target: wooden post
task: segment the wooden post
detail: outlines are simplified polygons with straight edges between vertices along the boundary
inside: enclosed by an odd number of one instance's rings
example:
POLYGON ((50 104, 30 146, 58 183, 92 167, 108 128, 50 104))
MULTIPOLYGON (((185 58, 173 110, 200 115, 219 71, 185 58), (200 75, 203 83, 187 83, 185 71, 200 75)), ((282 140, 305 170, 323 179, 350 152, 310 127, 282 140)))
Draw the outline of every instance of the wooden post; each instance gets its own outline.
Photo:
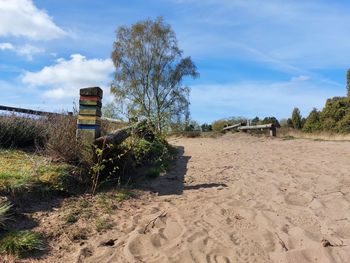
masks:
POLYGON ((276 137, 276 127, 274 126, 273 125, 270 129, 270 136, 275 137, 276 137))
POLYGON ((101 99, 102 101, 103 92, 101 88, 97 87, 92 87, 88 88, 80 89, 79 112, 77 123, 77 131, 76 135, 78 140, 82 140, 86 144, 92 144, 95 140, 97 138, 101 136, 100 125, 101 127, 101 110, 102 104, 101 99))

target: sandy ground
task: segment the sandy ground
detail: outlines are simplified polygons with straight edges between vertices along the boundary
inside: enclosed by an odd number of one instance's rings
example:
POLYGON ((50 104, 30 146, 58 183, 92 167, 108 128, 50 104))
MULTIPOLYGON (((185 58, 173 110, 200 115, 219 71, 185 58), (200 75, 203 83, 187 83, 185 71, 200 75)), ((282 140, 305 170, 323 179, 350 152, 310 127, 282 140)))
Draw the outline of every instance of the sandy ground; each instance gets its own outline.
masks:
POLYGON ((179 147, 181 154, 171 172, 147 185, 156 193, 152 198, 119 215, 117 219, 118 225, 112 230, 88 240, 75 255, 68 255, 64 262, 260 262, 350 262, 350 142, 327 142, 307 140, 284 140, 277 138, 255 137, 243 134, 230 134, 217 139, 208 138, 188 139, 182 138, 172 139, 171 143, 179 147))

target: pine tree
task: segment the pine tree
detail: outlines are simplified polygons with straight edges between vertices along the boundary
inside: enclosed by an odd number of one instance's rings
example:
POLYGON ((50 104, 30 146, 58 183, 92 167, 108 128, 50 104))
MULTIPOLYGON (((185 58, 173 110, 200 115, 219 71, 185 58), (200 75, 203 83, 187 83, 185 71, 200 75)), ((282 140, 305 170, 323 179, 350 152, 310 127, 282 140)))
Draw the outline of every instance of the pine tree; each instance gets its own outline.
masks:
POLYGON ((292 113, 292 119, 291 117, 293 126, 295 129, 301 129, 302 127, 302 118, 300 112, 301 111, 297 108, 294 108, 293 112, 292 113))

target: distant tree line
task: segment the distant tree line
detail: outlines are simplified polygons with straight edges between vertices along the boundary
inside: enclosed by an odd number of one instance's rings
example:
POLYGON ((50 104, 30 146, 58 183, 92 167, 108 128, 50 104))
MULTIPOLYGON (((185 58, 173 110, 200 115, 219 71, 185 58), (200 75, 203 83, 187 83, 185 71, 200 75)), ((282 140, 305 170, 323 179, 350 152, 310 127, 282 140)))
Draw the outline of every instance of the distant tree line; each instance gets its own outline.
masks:
POLYGON ((315 108, 310 112, 307 118, 302 118, 299 108, 295 108, 292 113, 292 116, 283 124, 288 127, 301 130, 305 132, 322 132, 345 133, 350 133, 350 68, 347 72, 347 97, 334 97, 327 100, 324 108, 320 112, 315 108))

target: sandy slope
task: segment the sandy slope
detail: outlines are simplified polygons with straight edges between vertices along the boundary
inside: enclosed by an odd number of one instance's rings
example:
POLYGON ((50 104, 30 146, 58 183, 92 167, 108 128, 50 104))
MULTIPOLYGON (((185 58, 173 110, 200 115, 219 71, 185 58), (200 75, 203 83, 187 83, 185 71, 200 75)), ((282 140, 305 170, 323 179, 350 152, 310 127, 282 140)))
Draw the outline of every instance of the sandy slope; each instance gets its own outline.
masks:
POLYGON ((184 150, 172 172, 149 185, 158 195, 138 207, 119 216, 116 228, 90 240, 78 253, 66 260, 68 262, 167 262, 350 262, 350 142, 326 142, 302 140, 287 140, 253 137, 243 134, 230 134, 217 139, 174 139, 170 142, 184 150), (112 238, 109 245, 102 244, 112 238))

